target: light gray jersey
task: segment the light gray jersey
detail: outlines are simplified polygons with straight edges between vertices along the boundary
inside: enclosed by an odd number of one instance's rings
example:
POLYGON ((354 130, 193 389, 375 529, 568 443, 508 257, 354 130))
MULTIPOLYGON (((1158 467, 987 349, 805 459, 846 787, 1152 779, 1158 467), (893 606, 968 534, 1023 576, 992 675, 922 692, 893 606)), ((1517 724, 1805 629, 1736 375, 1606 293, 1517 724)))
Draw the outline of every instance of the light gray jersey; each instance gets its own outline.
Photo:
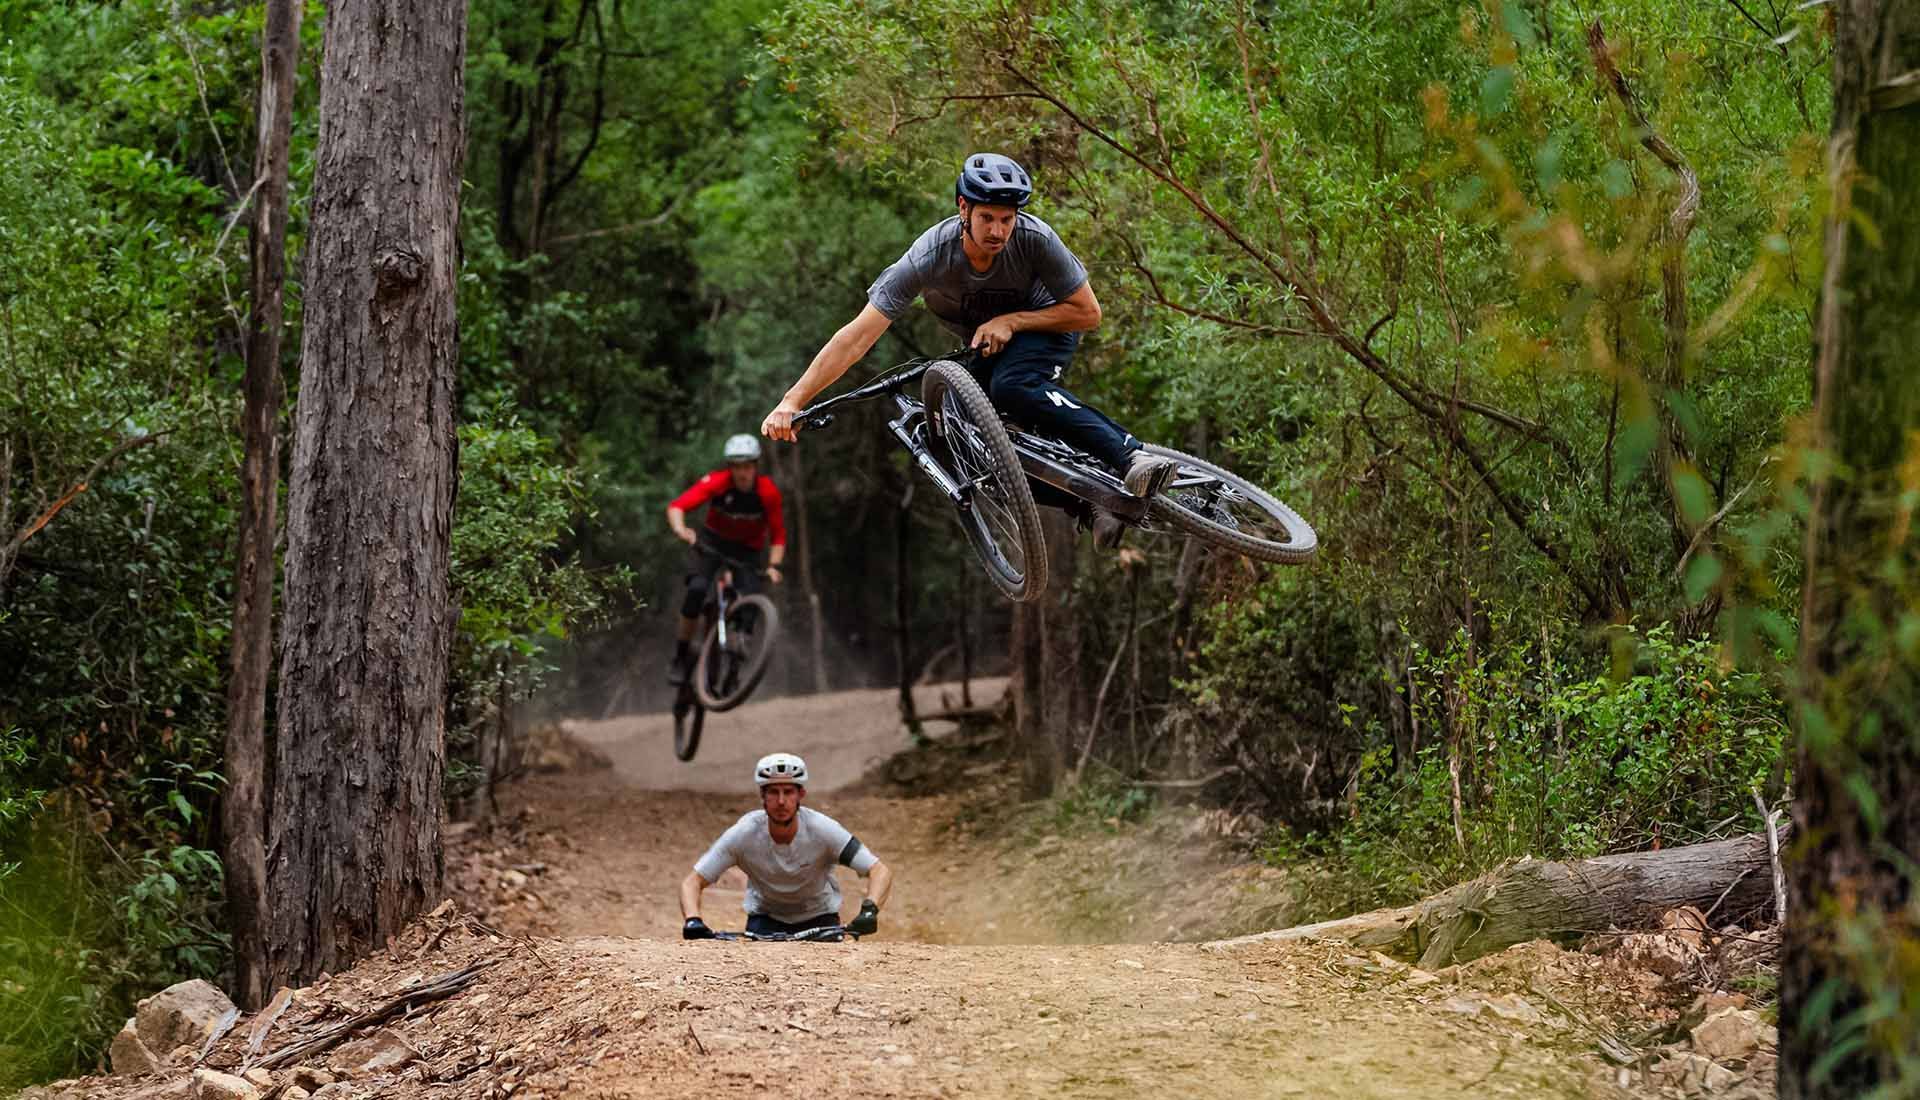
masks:
POLYGON ((731 866, 739 866, 745 873, 749 883, 742 906, 748 914, 760 914, 786 922, 798 922, 840 910, 841 894, 833 874, 834 865, 843 864, 864 875, 879 860, 834 819, 803 806, 797 810, 797 831, 790 844, 775 844, 770 836, 765 810, 750 811, 729 828, 695 864, 693 869, 710 885, 731 866))
POLYGON ((1086 268, 1043 220, 1021 212, 1009 241, 985 273, 974 270, 963 248, 963 222, 956 214, 925 231, 896 262, 884 271, 868 289, 869 302, 891 320, 897 320, 917 297, 924 298, 929 311, 964 339, 970 339, 979 325, 1004 314, 1048 308, 1074 294, 1088 279, 1086 268))

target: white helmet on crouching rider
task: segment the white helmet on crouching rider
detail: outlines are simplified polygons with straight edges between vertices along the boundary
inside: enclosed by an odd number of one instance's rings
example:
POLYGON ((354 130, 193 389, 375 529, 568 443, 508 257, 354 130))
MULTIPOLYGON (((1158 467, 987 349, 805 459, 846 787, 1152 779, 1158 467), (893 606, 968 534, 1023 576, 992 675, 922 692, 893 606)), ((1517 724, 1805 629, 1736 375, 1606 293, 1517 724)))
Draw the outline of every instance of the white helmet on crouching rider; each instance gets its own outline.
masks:
POLYGON ((760 758, 755 768, 755 778, 758 787, 763 788, 775 783, 789 783, 804 787, 809 779, 805 762, 798 756, 787 753, 776 752, 760 758))

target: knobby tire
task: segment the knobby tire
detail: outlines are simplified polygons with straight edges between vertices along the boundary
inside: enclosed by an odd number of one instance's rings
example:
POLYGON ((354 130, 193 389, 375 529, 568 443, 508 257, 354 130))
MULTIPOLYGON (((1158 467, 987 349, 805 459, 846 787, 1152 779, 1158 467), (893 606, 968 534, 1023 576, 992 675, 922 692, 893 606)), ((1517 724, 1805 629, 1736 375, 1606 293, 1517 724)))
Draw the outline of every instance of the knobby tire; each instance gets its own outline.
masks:
POLYGON ((1043 528, 1022 465, 997 411, 971 375, 958 363, 943 361, 930 365, 922 381, 922 397, 934 451, 950 472, 967 479, 969 466, 986 465, 983 472, 990 485, 975 484, 975 498, 991 492, 1014 525, 1013 540, 1021 555, 1021 567, 1013 567, 979 505, 958 511, 964 531, 993 583, 1014 602, 1034 602, 1045 594, 1047 579, 1047 551, 1043 528), (973 439, 950 439, 945 420, 957 415, 973 430, 973 439))
POLYGON ((1268 517, 1285 528, 1289 537, 1285 542, 1254 536, 1187 508, 1169 496, 1183 471, 1177 471, 1164 491, 1150 500, 1150 514, 1201 540, 1257 560, 1281 564, 1301 564, 1311 559, 1317 548, 1317 536, 1312 527, 1294 511, 1260 487, 1219 466, 1172 448, 1148 444, 1144 449, 1154 454, 1174 459, 1185 469, 1211 477, 1233 488, 1268 517))
POLYGON ((754 648, 737 668, 729 668, 726 663, 738 659, 737 655, 721 655, 717 624, 706 636, 693 677, 694 693, 705 709, 720 712, 731 710, 745 701, 765 675, 780 627, 780 616, 777 608, 767 596, 758 593, 738 598, 728 609, 730 631, 736 629, 732 620, 744 618, 743 612, 751 610, 757 613, 757 624, 753 634, 754 648), (730 689, 716 694, 719 679, 725 677, 731 671, 734 683, 730 689))

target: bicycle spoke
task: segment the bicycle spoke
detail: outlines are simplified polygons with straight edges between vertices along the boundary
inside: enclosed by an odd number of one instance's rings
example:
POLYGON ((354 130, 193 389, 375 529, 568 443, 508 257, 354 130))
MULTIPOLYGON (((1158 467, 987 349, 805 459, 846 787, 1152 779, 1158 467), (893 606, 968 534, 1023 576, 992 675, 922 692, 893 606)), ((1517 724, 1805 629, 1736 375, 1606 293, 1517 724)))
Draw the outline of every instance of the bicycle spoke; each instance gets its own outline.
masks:
POLYGON ((961 412, 950 393, 942 402, 947 449, 963 481, 973 487, 972 506, 985 526, 985 533, 994 553, 1013 571, 1023 575, 1025 571, 1024 555, 1021 551, 1020 526, 1016 515, 1005 503, 1002 488, 992 466, 985 458, 985 446, 977 426, 961 412))

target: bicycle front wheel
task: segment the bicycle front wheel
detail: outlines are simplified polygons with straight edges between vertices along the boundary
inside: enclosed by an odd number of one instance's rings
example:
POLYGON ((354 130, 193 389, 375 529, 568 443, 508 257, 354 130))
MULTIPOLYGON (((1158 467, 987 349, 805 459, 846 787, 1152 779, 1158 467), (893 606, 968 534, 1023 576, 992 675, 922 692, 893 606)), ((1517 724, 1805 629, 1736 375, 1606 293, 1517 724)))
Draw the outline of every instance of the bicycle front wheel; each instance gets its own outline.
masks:
POLYGON ((693 676, 694 693, 706 708, 718 712, 730 710, 744 702, 765 675, 780 625, 778 609, 766 595, 755 594, 739 598, 728 607, 726 617, 726 640, 722 643, 718 626, 709 632, 693 676))
POLYGON ((1033 602, 1045 593, 1048 564, 1043 530, 1025 473, 999 415, 971 375, 957 363, 943 360, 930 366, 922 381, 922 395, 928 418, 930 448, 935 458, 962 483, 971 487, 970 505, 959 510, 962 527, 993 584, 1015 602, 1033 602))
POLYGON ((1302 517, 1263 489, 1221 467, 1175 449, 1148 444, 1147 452, 1177 460, 1178 467, 1149 505, 1152 516, 1206 542, 1260 561, 1297 565, 1311 559, 1317 548, 1317 534, 1302 517))

